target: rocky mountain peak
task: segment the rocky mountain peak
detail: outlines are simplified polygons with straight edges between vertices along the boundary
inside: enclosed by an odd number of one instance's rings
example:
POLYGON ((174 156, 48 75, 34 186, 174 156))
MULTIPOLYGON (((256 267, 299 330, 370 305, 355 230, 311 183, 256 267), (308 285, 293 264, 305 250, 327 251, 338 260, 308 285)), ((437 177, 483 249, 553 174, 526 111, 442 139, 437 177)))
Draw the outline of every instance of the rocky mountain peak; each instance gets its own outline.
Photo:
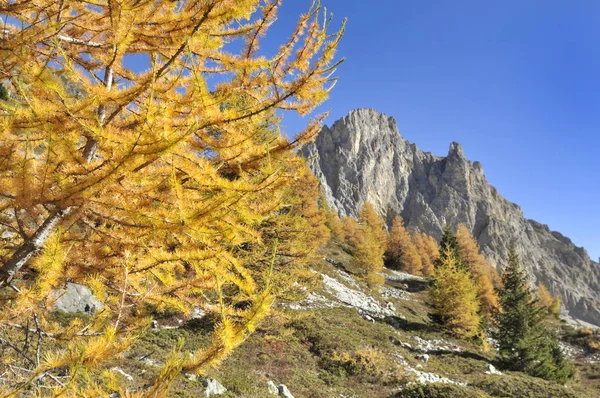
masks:
POLYGON ((521 208, 507 200, 486 180, 482 164, 468 160, 461 145, 455 142, 451 143, 446 158, 424 152, 400 136, 395 119, 373 109, 361 108, 352 111, 329 127, 324 127, 314 142, 307 145, 301 151, 308 159, 313 171, 320 180, 329 205, 341 215, 357 216, 364 202, 370 202, 390 225, 395 215, 402 215, 409 230, 425 232, 439 239, 445 223, 454 226, 460 223, 466 225, 478 240, 484 254, 500 267, 505 264, 508 246, 512 240, 516 243, 533 282, 541 281, 555 294, 561 295, 565 312, 575 318, 600 326, 600 265, 590 259, 584 249, 576 247, 571 240, 541 224, 524 218, 521 208))
POLYGON ((464 151, 463 147, 457 142, 451 142, 448 154, 448 159, 464 160, 465 161, 467 160, 464 151))

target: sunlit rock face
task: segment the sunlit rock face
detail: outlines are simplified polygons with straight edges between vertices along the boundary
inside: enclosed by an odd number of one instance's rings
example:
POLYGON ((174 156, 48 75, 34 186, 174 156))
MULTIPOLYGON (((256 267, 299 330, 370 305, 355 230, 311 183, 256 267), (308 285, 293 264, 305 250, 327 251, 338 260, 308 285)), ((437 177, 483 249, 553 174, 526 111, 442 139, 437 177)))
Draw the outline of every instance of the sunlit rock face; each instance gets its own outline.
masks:
POLYGON ((504 266, 509 244, 513 241, 534 283, 541 281, 555 294, 559 294, 567 312, 573 318, 600 325, 600 264, 591 260, 585 250, 574 245, 571 240, 535 221, 524 218, 521 208, 505 199, 486 179, 481 163, 468 161, 459 143, 451 143, 447 156, 441 157, 422 151, 401 137, 394 119, 372 109, 356 109, 329 127, 324 127, 314 142, 303 147, 302 153, 309 161, 312 170, 319 179, 328 202, 341 216, 348 215, 356 217, 364 202, 371 202, 390 225, 395 215, 402 215, 409 230, 425 232, 439 238, 445 224, 455 225, 464 223, 478 240, 483 252, 500 268, 504 266))

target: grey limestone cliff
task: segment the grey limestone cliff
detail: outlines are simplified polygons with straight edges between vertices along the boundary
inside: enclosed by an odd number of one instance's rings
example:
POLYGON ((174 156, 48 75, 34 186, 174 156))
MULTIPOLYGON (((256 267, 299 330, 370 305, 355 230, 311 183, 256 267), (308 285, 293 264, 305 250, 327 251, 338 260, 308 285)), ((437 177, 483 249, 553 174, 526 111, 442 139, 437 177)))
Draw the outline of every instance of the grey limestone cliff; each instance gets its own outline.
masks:
POLYGON ((600 325, 600 264, 591 260, 585 250, 574 245, 571 240, 539 223, 525 218, 519 206, 507 200, 486 180, 481 163, 468 161, 459 143, 451 143, 447 157, 440 157, 422 151, 401 137, 394 119, 371 109, 357 109, 328 127, 324 127, 314 142, 302 148, 303 155, 308 158, 311 168, 321 182, 323 191, 330 205, 342 215, 356 216, 364 202, 369 201, 389 223, 397 215, 401 215, 409 229, 422 231, 439 238, 444 225, 465 224, 478 240, 483 252, 500 268, 504 265, 509 244, 514 241, 533 282, 541 281, 555 294, 560 294, 566 312, 573 318, 600 325))

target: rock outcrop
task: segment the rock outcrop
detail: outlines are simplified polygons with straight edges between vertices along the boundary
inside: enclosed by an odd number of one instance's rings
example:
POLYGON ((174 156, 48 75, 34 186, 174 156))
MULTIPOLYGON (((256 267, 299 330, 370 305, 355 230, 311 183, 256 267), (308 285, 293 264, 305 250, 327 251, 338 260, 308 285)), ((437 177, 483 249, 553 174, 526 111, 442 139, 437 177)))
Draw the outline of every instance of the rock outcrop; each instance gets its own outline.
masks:
POLYGON ((500 269, 505 263, 508 246, 514 241, 533 282, 541 281, 555 294, 560 294, 566 312, 573 318, 600 325, 600 265, 590 259, 585 249, 575 246, 571 240, 539 223, 525 218, 519 206, 506 200, 486 179, 481 163, 468 161, 459 143, 451 143, 447 157, 441 157, 422 151, 401 137, 394 119, 371 109, 357 109, 328 127, 324 127, 314 142, 303 147, 302 153, 308 159, 314 173, 320 180, 329 205, 341 215, 356 216, 364 202, 371 202, 389 224, 397 214, 403 217, 409 230, 418 230, 439 238, 445 223, 454 226, 460 223, 465 224, 477 239, 483 251, 500 269))
POLYGON ((67 313, 84 313, 93 315, 99 310, 103 308, 103 304, 92 292, 88 287, 82 285, 68 282, 65 287, 54 292, 53 295, 56 300, 53 306, 53 310, 58 310, 67 313))

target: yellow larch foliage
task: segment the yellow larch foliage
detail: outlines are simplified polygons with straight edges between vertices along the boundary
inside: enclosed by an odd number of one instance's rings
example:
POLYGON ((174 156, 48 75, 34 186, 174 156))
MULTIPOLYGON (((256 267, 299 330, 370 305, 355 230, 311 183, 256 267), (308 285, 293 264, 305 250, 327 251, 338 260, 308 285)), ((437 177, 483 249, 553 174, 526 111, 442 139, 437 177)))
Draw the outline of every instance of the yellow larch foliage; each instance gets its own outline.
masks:
POLYGON ((555 296, 557 297, 554 297, 552 304, 550 307, 550 313, 558 317, 560 313, 561 301, 559 296, 555 296))
POLYGON ((421 273, 424 276, 432 276, 434 272, 436 260, 439 258, 439 245, 437 241, 428 234, 415 232, 412 237, 412 241, 421 259, 422 266, 421 273))
POLYGON ((496 290, 500 290, 502 288, 503 284, 501 275, 497 268, 497 264, 493 261, 491 259, 487 258, 487 268, 486 268, 488 271, 493 285, 496 290))
POLYGON ((368 226, 375 235, 376 239, 384 246, 384 250, 388 237, 387 230, 385 224, 382 219, 377 213, 375 209, 371 203, 365 202, 359 214, 359 222, 360 224, 368 226))
POLYGON ((433 310, 433 314, 440 323, 443 328, 458 337, 465 338, 470 338, 481 334, 480 326, 478 290, 469 272, 457 266, 458 262, 455 254, 452 250, 448 249, 441 264, 437 267, 433 276, 433 284, 429 291, 429 302, 433 310))
POLYGON ((372 229, 365 225, 361 225, 358 236, 353 245, 353 256, 358 267, 364 271, 366 280, 373 285, 379 285, 383 283, 383 278, 379 274, 383 269, 384 262, 383 260, 384 250, 380 240, 378 240, 377 235, 372 229))
MULTIPOLYGON (((161 397, 181 369, 203 373, 233 351, 268 314, 273 302, 307 274, 305 265, 328 235, 317 207, 318 185, 294 150, 315 136, 325 115, 316 116, 304 130, 286 140, 279 131, 280 111, 293 111, 305 116, 325 100, 335 81, 335 51, 344 30, 330 32, 331 18, 317 1, 300 17, 296 28, 272 57, 261 55, 258 46, 277 16, 280 0, 224 0, 172 2, 41 0, 1 2, 0 11, 4 19, 0 66, 9 98, 0 102, 0 220, 12 235, 0 248, 0 288, 6 301, 0 308, 0 334, 9 336, 34 322, 45 338, 71 342, 64 351, 42 353, 41 358, 25 364, 31 369, 12 375, 7 385, 30 389, 32 393, 69 396, 108 396, 115 388, 106 363, 126 349, 149 324, 155 312, 175 310, 186 314, 199 305, 220 320, 207 346, 191 355, 175 352, 148 389, 135 394, 161 397), (66 326, 56 323, 46 309, 52 306, 52 290, 68 281, 89 286, 105 305, 87 326, 76 319, 66 326), (67 373, 72 377, 65 387, 49 376, 67 373)), ((0 369, 24 361, 16 351, 1 358, 0 369)), ((120 385, 122 395, 133 395, 120 385)))
POLYGON ((359 214, 359 231, 358 238, 354 244, 354 255, 357 265, 366 272, 366 280, 373 285, 379 285, 383 283, 383 278, 379 273, 383 270, 384 260, 385 244, 387 237, 387 233, 385 229, 385 225, 370 203, 365 203, 359 214))
POLYGON ((537 286, 537 293, 540 306, 544 307, 545 308, 550 308, 552 304, 553 300, 553 298, 551 294, 544 284, 540 282, 537 286))
POLYGON ((343 216, 340 221, 341 225, 341 238, 345 241, 351 244, 357 241, 360 233, 360 226, 357 220, 353 218, 348 216, 343 216))
POLYGON ((544 308, 551 314, 558 316, 560 312, 560 297, 558 296, 554 297, 543 283, 539 282, 537 286, 537 294, 540 306, 544 308))
POLYGON ((350 217, 343 217, 341 221, 343 238, 351 247, 356 266, 364 272, 365 279, 372 285, 378 285, 383 283, 383 278, 379 274, 383 269, 384 241, 381 240, 381 235, 386 234, 383 223, 376 213, 371 205, 367 203, 361 210, 358 222, 350 217))
MULTIPOLYGON (((415 232, 411 237, 412 243, 416 251, 419 256, 421 263, 421 268, 419 272, 422 276, 423 271, 426 267, 426 264, 429 258, 428 257, 424 245, 425 245, 422 234, 415 232)), ((390 241, 391 239, 391 232, 390 234, 390 241)), ((388 247, 389 249, 389 242, 388 247)))
POLYGON ((330 208, 328 204, 324 194, 321 193, 319 202, 324 212, 325 216, 325 224, 331 233, 331 237, 334 237, 340 239, 344 239, 343 234, 342 227, 342 223, 336 212, 330 208))
POLYGON ((408 232, 405 228, 401 216, 396 216, 393 221, 387 245, 387 250, 385 255, 388 266, 392 268, 401 269, 406 272, 416 275, 422 275, 422 269, 423 267, 421 257, 417 248, 408 232))
POLYGON ((479 289, 478 294, 481 301, 482 310, 487 319, 491 320, 492 315, 499 307, 499 299, 493 283, 493 270, 490 269, 489 264, 483 255, 480 254, 480 249, 478 244, 467 228, 461 223, 457 229, 456 236, 460 252, 461 259, 472 275, 479 289))

